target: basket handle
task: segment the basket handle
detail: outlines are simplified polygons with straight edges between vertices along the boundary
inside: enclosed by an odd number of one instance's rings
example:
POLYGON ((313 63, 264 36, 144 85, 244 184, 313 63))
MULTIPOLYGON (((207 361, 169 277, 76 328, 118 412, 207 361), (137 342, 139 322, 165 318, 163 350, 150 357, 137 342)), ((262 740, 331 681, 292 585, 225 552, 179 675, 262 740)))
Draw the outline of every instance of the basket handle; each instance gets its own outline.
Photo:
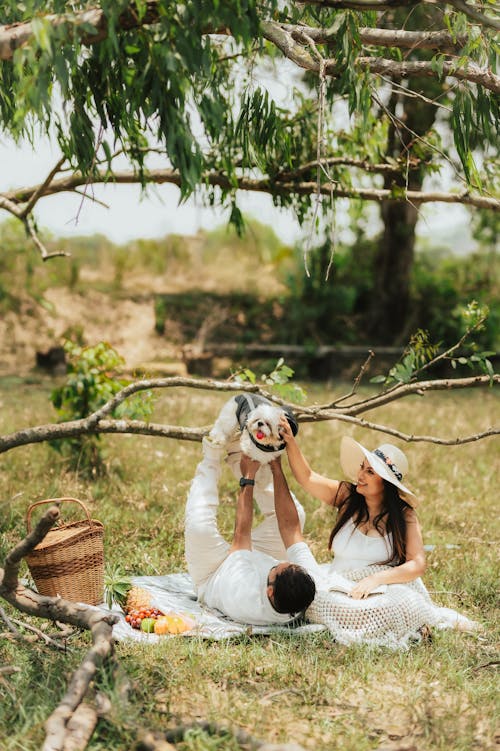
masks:
POLYGON ((79 500, 75 498, 69 497, 63 497, 59 498, 53 498, 49 499, 41 500, 30 505, 27 512, 27 516, 26 523, 28 535, 31 531, 31 515, 33 510, 39 505, 52 503, 53 504, 64 502, 74 502, 80 504, 84 511, 87 517, 87 519, 91 527, 93 526, 91 518, 87 506, 79 500))

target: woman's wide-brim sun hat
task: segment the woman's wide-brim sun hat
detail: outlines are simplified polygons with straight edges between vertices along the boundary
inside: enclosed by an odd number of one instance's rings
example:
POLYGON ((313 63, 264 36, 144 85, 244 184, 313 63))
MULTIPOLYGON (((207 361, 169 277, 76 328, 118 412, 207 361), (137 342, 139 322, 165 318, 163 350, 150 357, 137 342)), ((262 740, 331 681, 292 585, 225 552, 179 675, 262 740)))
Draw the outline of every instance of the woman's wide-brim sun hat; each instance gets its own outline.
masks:
POLYGON ((404 485, 402 481, 408 470, 408 461, 403 451, 391 444, 383 444, 371 452, 349 436, 344 436, 341 441, 340 452, 340 461, 342 469, 348 479, 356 485, 359 471, 361 465, 365 459, 376 473, 385 480, 396 486, 400 497, 414 508, 418 505, 418 500, 411 490, 404 485))

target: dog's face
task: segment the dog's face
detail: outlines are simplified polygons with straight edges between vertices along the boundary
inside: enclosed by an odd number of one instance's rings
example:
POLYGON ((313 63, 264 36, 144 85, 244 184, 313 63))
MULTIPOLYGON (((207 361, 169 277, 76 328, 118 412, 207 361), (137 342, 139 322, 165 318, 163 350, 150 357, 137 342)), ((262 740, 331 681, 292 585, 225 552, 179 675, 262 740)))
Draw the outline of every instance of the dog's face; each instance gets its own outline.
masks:
POLYGON ((246 428, 257 444, 277 448, 281 446, 283 442, 280 433, 280 419, 283 412, 281 409, 267 404, 261 404, 249 412, 246 423, 246 428))

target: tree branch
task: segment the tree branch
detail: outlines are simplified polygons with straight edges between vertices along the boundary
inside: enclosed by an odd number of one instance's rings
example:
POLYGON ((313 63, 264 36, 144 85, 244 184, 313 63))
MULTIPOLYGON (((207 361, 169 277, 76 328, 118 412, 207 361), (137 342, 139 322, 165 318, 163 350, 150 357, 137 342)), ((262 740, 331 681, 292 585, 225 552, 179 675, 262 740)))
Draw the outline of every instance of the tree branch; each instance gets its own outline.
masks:
MULTIPOLYGON (((388 189, 366 188, 346 188, 326 182, 321 184, 320 191, 323 195, 335 198, 352 198, 378 202, 389 201, 409 201, 416 204, 437 202, 442 203, 456 203, 500 211, 500 199, 484 195, 472 194, 467 190, 457 193, 415 191, 407 190, 403 196, 388 189)), ((239 190, 277 194, 315 195, 318 185, 311 181, 297 182, 267 178, 257 179, 241 176, 236 178, 236 183, 239 190)), ((45 190, 44 195, 53 195, 58 193, 71 191, 87 182, 89 178, 78 172, 53 181, 45 190)), ((102 183, 129 184, 138 183, 139 179, 135 171, 118 171, 110 175, 107 171, 102 170, 91 176, 91 184, 102 183)), ((146 183, 163 184, 172 184, 180 187, 182 182, 180 174, 174 169, 152 169, 145 176, 146 183)), ((229 190, 235 188, 235 181, 220 173, 205 173, 200 183, 229 190)), ((3 198, 13 204, 24 202, 38 186, 16 189, 3 193, 3 198)))
POLYGON ((354 380, 353 385, 349 393, 335 400, 335 402, 330 404, 325 407, 326 409, 336 407, 343 401, 345 401, 350 398, 356 393, 359 386, 364 375, 369 368, 371 361, 374 356, 374 352, 370 350, 367 356, 365 361, 362 365, 358 374, 354 380))
MULTIPOLYGON (((388 10, 397 7, 412 7, 416 4, 410 0, 322 0, 303 0, 303 4, 308 4, 326 8, 333 8, 340 9, 347 8, 360 11, 373 10, 388 10)), ((476 6, 468 4, 463 0, 447 0, 442 5, 451 5, 457 10, 463 13, 480 25, 490 27, 496 29, 500 29, 500 22, 493 18, 478 11, 476 6)), ((435 0, 423 0, 424 3, 435 5, 435 0)))
MULTIPOLYGON (((358 168, 368 173, 387 174, 399 174, 401 170, 400 166, 387 163, 373 164, 363 160, 346 157, 329 157, 321 160, 320 165, 324 167, 347 166, 358 168)), ((318 160, 313 160, 293 170, 284 170, 278 173, 275 179, 280 180, 295 180, 308 173, 317 169, 318 165, 318 160)), ((414 168, 417 168, 421 165, 416 164, 414 168)))
POLYGON ((13 619, 9 618, 9 617, 6 613, 2 607, 0 607, 0 618, 8 629, 10 634, 12 634, 14 638, 21 640, 24 638, 22 634, 19 630, 14 623, 13 619))
MULTIPOLYGON (((72 41, 77 37, 82 44, 88 45, 97 43, 108 37, 108 25, 105 13, 99 6, 88 10, 62 14, 50 14, 43 16, 43 20, 55 28, 67 25, 68 31, 68 41, 72 41), (88 32, 90 27, 94 28, 92 32, 88 32)), ((0 26, 0 60, 12 60, 15 51, 30 41, 34 34, 32 21, 23 21, 0 26)), ((146 11, 143 16, 139 17, 132 6, 124 11, 117 20, 118 27, 125 31, 152 23, 159 20, 157 1, 151 0, 146 3, 146 11)))
MULTIPOLYGON (((454 7, 454 8, 482 26, 487 26, 500 31, 500 21, 484 14, 477 10, 477 7, 462 0, 448 0, 448 3, 454 7)), ((495 6, 492 6, 491 10, 495 10, 495 6)))
MULTIPOLYGON (((426 49, 448 51, 457 51, 465 45, 469 38, 466 34, 459 35, 455 37, 445 30, 435 31, 410 31, 363 27, 358 30, 359 36, 363 44, 375 46, 394 47, 405 49, 426 49)), ((337 37, 338 33, 337 29, 312 27, 301 24, 276 24, 292 35, 296 41, 304 41, 304 33, 317 44, 327 44, 337 37)))
POLYGON ((57 251, 49 252, 39 237, 35 227, 32 215, 22 216, 21 218, 25 227, 26 233, 30 237, 40 253, 43 261, 49 260, 51 258, 64 256, 67 257, 71 254, 64 251, 57 251))
MULTIPOLYGON (((500 93, 500 77, 496 75, 490 70, 481 68, 471 61, 462 67, 451 61, 444 61, 440 73, 433 67, 431 62, 423 61, 398 61, 386 59, 382 57, 367 57, 361 56, 356 59, 356 64, 361 68, 368 69, 371 73, 398 77, 415 76, 423 76, 439 79, 446 76, 479 84, 496 93, 500 93)), ((319 72, 319 62, 302 46, 295 40, 291 32, 287 31, 284 26, 271 22, 264 22, 262 26, 263 36, 277 46, 287 58, 303 69, 319 72)), ((336 60, 326 60, 325 73, 336 78, 342 71, 336 60)), ((309 35, 304 34, 304 43, 309 35)), ((298 26, 295 35, 299 34, 298 26)))
POLYGON ((35 443, 65 439, 82 435, 113 434, 129 433, 191 441, 200 441, 208 430, 201 428, 191 428, 179 426, 173 426, 137 420, 114 419, 110 420, 101 420, 94 424, 84 419, 55 424, 51 423, 21 430, 0 438, 0 453, 4 453, 14 448, 35 443))
POLYGON ((10 199, 8 196, 0 194, 0 209, 6 210, 23 223, 26 233, 32 240, 39 251, 43 260, 58 256, 68 256, 69 254, 63 251, 48 252, 39 237, 35 227, 33 218, 30 213, 28 207, 33 207, 42 195, 45 195, 48 187, 55 173, 58 168, 51 172, 44 182, 39 185, 34 187, 29 193, 29 199, 24 206, 20 206, 18 201, 10 199))
POLYGON ((46 188, 52 181, 55 176, 60 170, 67 158, 63 156, 49 173, 45 179, 32 194, 21 211, 21 216, 25 218, 31 213, 35 205, 39 199, 44 193, 46 188))
MULTIPOLYGON (((119 618, 112 616, 111 624, 100 612, 100 619, 90 625, 93 644, 78 669, 74 672, 65 695, 58 706, 45 723, 46 736, 42 751, 65 751, 67 739, 74 733, 71 723, 82 704, 97 671, 113 651, 112 626, 119 618)), ((92 712, 90 717, 86 717, 86 723, 95 724, 97 720, 96 712, 92 712)))
MULTIPOLYGON (((396 437, 406 442, 422 442, 440 445, 461 445, 477 441, 489 437, 500 435, 500 428, 491 428, 482 432, 461 437, 451 438, 443 438, 427 435, 417 435, 404 433, 393 428, 368 421, 362 418, 353 417, 346 414, 337 414, 333 417, 329 417, 323 414, 314 419, 321 421, 332 419, 356 425, 363 428, 372 430, 396 437)), ((311 418, 310 420, 306 419, 300 420, 304 422, 310 422, 314 420, 311 418)))
MULTIPOLYGON (((356 62, 361 67, 367 68, 371 73, 398 77, 419 76, 440 79, 446 76, 478 84, 495 93, 500 95, 500 76, 494 74, 491 69, 483 69, 470 60, 462 67, 454 62, 448 61, 443 61, 441 73, 434 69, 431 62, 421 61, 406 61, 398 62, 379 57, 375 58, 369 57, 359 57, 356 62)), ((335 64, 331 64, 332 74, 335 69, 335 64)))
MULTIPOLYGON (((464 44, 468 38, 464 35, 455 39, 445 30, 434 32, 410 32, 403 30, 393 30, 362 28, 359 33, 363 43, 380 46, 416 49, 449 49, 454 50, 464 44)), ((77 35, 81 44, 88 45, 98 43, 108 36, 107 20, 103 10, 98 7, 70 14, 46 15, 43 20, 55 28, 66 25, 68 29, 68 40, 73 40, 77 35), (93 32, 89 33, 88 27, 93 27, 93 32)), ((265 37, 274 43, 289 57, 301 67, 309 68, 312 61, 308 53, 292 46, 292 35, 307 35, 317 43, 327 43, 335 32, 325 29, 303 26, 295 26, 262 21, 262 28, 265 37), (291 42, 285 41, 288 36, 291 42)), ((15 51, 30 41, 34 34, 31 20, 0 26, 0 60, 11 60, 15 51)), ((322 7, 349 8, 360 11, 372 9, 381 10, 396 7, 410 7, 415 4, 410 0, 381 1, 373 0, 306 0, 306 3, 318 5, 322 7)), ((140 19, 132 7, 125 10, 117 20, 117 26, 123 30, 129 30, 157 22, 160 18, 155 0, 150 0, 146 5, 146 12, 140 19)), ((500 29, 500 23, 493 18, 485 15, 461 0, 449 0, 449 4, 467 15, 480 25, 500 29)), ((207 28, 205 33, 229 33, 227 28, 207 28)))
POLYGON ((19 620, 19 619, 12 618, 11 620, 12 624, 15 624, 34 633, 39 639, 43 640, 46 644, 66 653, 67 649, 66 644, 59 642, 52 638, 41 630, 30 624, 19 620))
MULTIPOLYGON (((0 438, 0 454, 20 446, 83 435, 112 434, 137 434, 200 442, 209 429, 167 425, 136 420, 114 419, 104 419, 129 397, 138 392, 158 388, 186 387, 221 392, 238 392, 257 393, 283 406, 284 401, 255 385, 232 382, 173 377, 138 381, 127 386, 119 392, 100 409, 83 419, 54 424, 48 424, 24 429, 0 438)), ((412 394, 423 395, 426 391, 449 390, 485 386, 491 382, 500 383, 500 376, 495 375, 491 380, 489 376, 479 376, 467 378, 438 380, 401 384, 378 395, 343 408, 314 406, 295 408, 297 419, 302 422, 312 422, 330 420, 346 421, 392 435, 396 434, 392 428, 366 422, 357 418, 359 414, 412 394)), ((463 438, 442 439, 430 436, 407 436, 403 439, 452 445, 469 442, 500 433, 500 429, 491 428, 485 432, 463 438)))
POLYGON ((59 510, 55 506, 48 509, 31 533, 19 543, 7 556, 4 569, 0 568, 0 596, 20 611, 42 618, 71 624, 77 627, 90 630, 93 643, 78 669, 73 674, 67 692, 46 723, 46 736, 42 751, 63 751, 68 740, 75 733, 71 723, 82 704, 97 670, 108 656, 113 653, 112 626, 119 620, 116 615, 108 614, 87 605, 73 603, 58 597, 43 596, 18 583, 18 572, 21 560, 42 540, 59 516, 59 510))
POLYGON ((49 508, 35 528, 7 555, 0 585, 0 593, 4 589, 8 591, 15 591, 18 585, 18 573, 21 562, 24 558, 38 543, 42 541, 59 516, 59 509, 54 506, 49 508))
POLYGON ((0 209, 3 209, 7 211, 17 218, 22 220, 22 210, 16 203, 16 202, 11 200, 7 197, 3 195, 0 195, 0 209))
POLYGON ((447 379, 441 379, 426 381, 417 381, 409 383, 402 383, 373 397, 367 399, 345 408, 345 412, 350 415, 356 415, 379 407, 403 397, 413 394, 423 395, 427 391, 439 391, 443 390, 448 391, 465 388, 488 386, 491 383, 500 384, 500 375, 496 374, 491 379, 488 375, 480 376, 475 376, 467 378, 447 379))

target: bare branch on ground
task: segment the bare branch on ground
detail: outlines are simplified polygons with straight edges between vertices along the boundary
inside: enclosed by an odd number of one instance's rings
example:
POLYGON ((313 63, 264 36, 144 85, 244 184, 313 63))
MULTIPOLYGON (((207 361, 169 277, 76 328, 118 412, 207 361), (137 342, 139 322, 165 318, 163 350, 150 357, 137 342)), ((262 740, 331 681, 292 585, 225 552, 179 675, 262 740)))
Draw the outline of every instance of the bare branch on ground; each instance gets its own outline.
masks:
MULTIPOLYGON (((97 696, 95 705, 87 700, 92 682, 103 663, 113 655, 112 626, 118 620, 117 616, 80 603, 73 603, 58 597, 46 597, 20 584, 18 578, 19 568, 23 559, 44 537, 59 517, 59 509, 55 506, 48 509, 32 531, 12 549, 6 558, 4 568, 0 568, 0 595, 14 607, 28 614, 89 630, 92 636, 92 646, 70 679, 66 693, 45 723, 46 736, 41 751, 85 751, 96 726, 99 716, 109 711, 109 700, 97 696)), ((247 751, 303 751, 302 747, 295 744, 268 744, 255 738, 239 728, 229 730, 213 723, 201 722, 193 725, 180 726, 162 733, 148 731, 143 733, 136 747, 137 751, 165 751, 174 747, 169 744, 180 742, 191 728, 201 729, 213 736, 233 736, 241 748, 247 751)), ((18 667, 5 665, 0 667, 0 681, 5 682, 3 677, 19 671, 18 667)), ((1 607, 0 616, 17 637, 19 633, 1 607)), ((38 629, 32 628, 40 634, 38 629)))
POLYGON ((93 644, 71 678, 66 694, 46 722, 46 736, 42 751, 64 751, 69 738, 85 737, 90 738, 98 718, 93 709, 90 713, 84 706, 84 701, 96 672, 113 651, 112 628, 117 619, 115 615, 105 613, 95 608, 83 604, 70 602, 59 597, 51 597, 43 596, 19 583, 18 574, 22 560, 45 536, 59 516, 59 509, 55 506, 48 509, 36 526, 6 557, 4 568, 0 568, 0 596, 20 611, 34 616, 64 623, 68 623, 91 632, 93 644))

